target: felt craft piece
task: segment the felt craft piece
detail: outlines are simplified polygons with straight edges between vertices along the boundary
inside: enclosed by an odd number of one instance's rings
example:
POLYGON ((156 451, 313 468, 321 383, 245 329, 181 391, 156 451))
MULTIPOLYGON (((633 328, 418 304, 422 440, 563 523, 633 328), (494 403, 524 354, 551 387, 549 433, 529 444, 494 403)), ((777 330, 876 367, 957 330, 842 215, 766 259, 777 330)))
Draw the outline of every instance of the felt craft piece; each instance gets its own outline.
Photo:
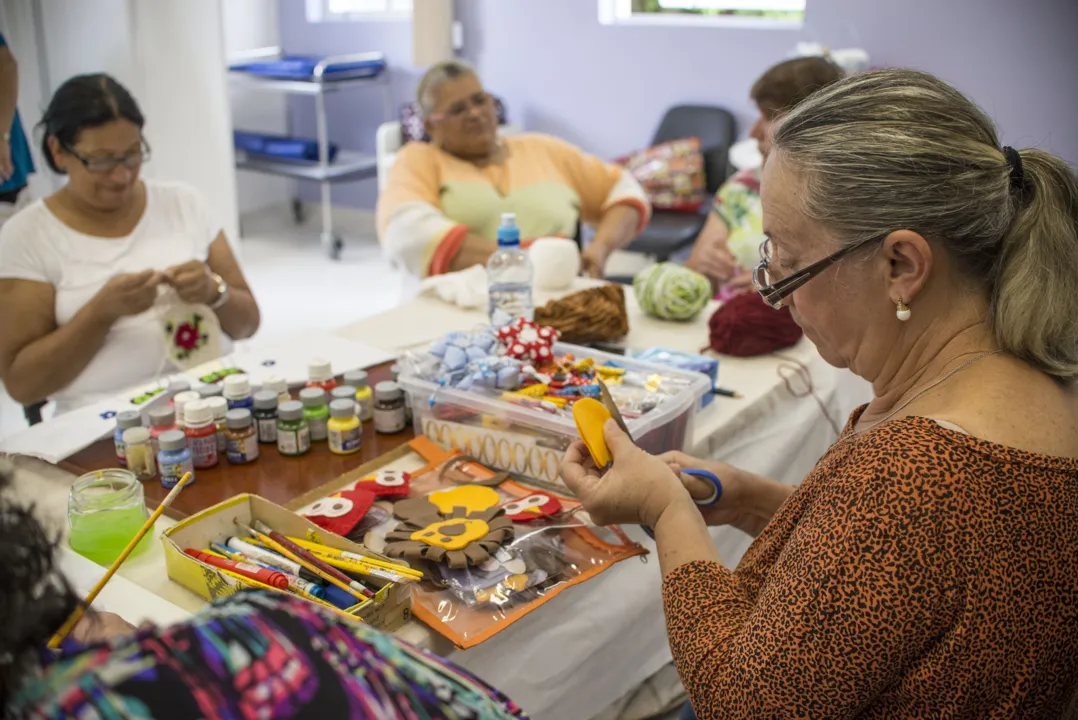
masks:
POLYGON ((510 324, 498 329, 496 335, 503 348, 504 355, 523 361, 528 361, 541 365, 554 360, 553 345, 560 338, 560 332, 548 327, 543 327, 532 321, 522 318, 518 318, 510 324))
POLYGON ((474 457, 465 455, 458 455, 445 462, 439 474, 440 479, 447 480, 457 485, 480 485, 490 487, 498 486, 508 477, 508 473, 504 471, 498 472, 487 467, 474 457))
POLYGON ((432 344, 427 353, 439 363, 429 378, 441 385, 463 390, 478 388, 508 390, 516 389, 523 381, 524 366, 520 359, 499 355, 502 349, 497 338, 486 330, 473 333, 452 332, 432 344))
POLYGON ((606 422, 612 419, 611 414, 602 403, 591 398, 582 398, 573 405, 573 416, 580 436, 587 447, 595 465, 599 468, 603 468, 609 465, 613 459, 605 440, 603 429, 606 422))
POLYGON ((480 486, 461 486, 433 493, 430 497, 415 498, 399 501, 394 507, 394 515, 402 521, 397 529, 386 535, 385 553, 391 557, 401 557, 415 561, 423 560, 435 563, 445 563, 451 568, 462 568, 481 565, 489 560, 503 544, 512 539, 514 534, 513 525, 498 506, 500 498, 494 490, 480 486))
POLYGON ((528 496, 507 504, 503 508, 508 518, 517 523, 523 523, 546 519, 557 515, 562 509, 562 505, 558 499, 548 494, 541 492, 536 492, 528 496))
POLYGON ((316 501, 297 513, 323 529, 343 537, 349 535, 362 520, 375 501, 374 495, 362 489, 342 491, 316 501))
POLYGON ((377 498, 396 497, 407 497, 410 492, 411 474, 402 471, 387 469, 363 477, 354 485, 355 489, 362 489, 377 498))
POLYGON ((609 284, 596 288, 591 288, 571 294, 558 300, 552 300, 534 312, 535 321, 541 325, 550 327, 560 332, 562 341, 576 344, 616 340, 629 333, 629 324, 623 287, 617 284, 609 284))
POLYGON ((788 306, 777 310, 766 304, 757 292, 746 292, 733 297, 719 308, 709 320, 709 344, 711 349, 718 353, 740 357, 748 357, 767 354, 787 348, 797 343, 804 333, 793 319, 788 306))
POLYGON ((180 370, 188 370, 222 357, 222 331, 216 314, 206 305, 193 305, 183 302, 172 288, 162 287, 159 291, 155 309, 160 325, 168 359, 180 370))

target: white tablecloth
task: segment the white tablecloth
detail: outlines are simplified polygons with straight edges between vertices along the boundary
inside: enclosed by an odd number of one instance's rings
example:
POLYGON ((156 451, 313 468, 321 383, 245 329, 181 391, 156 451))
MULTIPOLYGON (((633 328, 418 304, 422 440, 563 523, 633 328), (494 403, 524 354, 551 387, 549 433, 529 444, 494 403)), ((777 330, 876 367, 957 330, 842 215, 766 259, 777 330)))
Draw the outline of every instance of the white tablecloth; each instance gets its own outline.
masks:
MULTIPOLYGON (((595 715, 671 661, 661 612, 659 564, 651 558, 628 560, 592 580, 571 589, 484 644, 465 652, 453 652, 425 626, 412 622, 400 635, 411 641, 445 653, 509 695, 538 720, 584 720, 595 715)), ((835 437, 815 398, 791 394, 778 371, 785 360, 766 357, 751 359, 720 358, 719 384, 743 393, 743 399, 719 398, 697 416, 690 451, 697 455, 715 457, 788 483, 799 483, 835 437)), ((422 296, 401 307, 341 329, 338 334, 396 353, 421 346, 450 330, 467 329, 484 322, 482 313, 465 311, 422 296)), ((869 387, 849 373, 826 366, 808 342, 803 341, 783 355, 806 366, 815 393, 835 422, 842 424, 852 408, 869 397, 869 387)), ((690 323, 666 323, 644 316, 629 291, 628 297, 631 331, 626 344, 636 349, 658 345, 695 353, 707 344, 707 322, 712 306, 690 323)), ((119 574, 185 610, 197 611, 204 603, 189 591, 167 580, 159 542, 127 563, 119 574)), ((34 498, 55 523, 63 523, 71 475, 39 461, 24 460, 19 492, 34 498)), ((716 529, 713 533, 724 560, 733 567, 751 540, 737 530, 716 529)), ((654 547, 638 528, 628 528, 629 535, 649 548, 654 547)), ((158 533, 170 522, 161 520, 158 533)))

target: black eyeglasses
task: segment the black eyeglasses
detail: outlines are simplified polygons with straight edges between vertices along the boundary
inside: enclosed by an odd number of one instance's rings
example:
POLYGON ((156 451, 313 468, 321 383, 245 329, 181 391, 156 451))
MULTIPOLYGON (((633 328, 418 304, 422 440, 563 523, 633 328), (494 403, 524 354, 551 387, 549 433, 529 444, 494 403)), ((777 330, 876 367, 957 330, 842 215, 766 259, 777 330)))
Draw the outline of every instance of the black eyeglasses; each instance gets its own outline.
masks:
POLYGON ((776 309, 780 309, 787 297, 830 266, 856 250, 874 241, 882 241, 888 234, 870 237, 845 248, 785 278, 773 281, 769 268, 771 257, 770 238, 766 239, 760 246, 761 261, 753 271, 752 280, 754 286, 766 303, 776 309))
POLYGON ((69 146, 64 146, 66 151, 80 161, 89 172, 97 174, 108 174, 121 165, 130 170, 136 169, 150 159, 151 151, 147 143, 143 141, 140 149, 121 156, 89 157, 84 156, 69 146))

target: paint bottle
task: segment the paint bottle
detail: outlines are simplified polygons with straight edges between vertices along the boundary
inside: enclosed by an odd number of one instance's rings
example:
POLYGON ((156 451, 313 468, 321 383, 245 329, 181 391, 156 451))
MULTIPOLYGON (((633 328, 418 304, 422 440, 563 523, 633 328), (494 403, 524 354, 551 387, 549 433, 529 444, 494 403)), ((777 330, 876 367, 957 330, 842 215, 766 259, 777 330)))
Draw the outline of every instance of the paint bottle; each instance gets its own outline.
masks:
POLYGON ((170 382, 167 388, 167 396, 170 401, 174 399, 177 394, 191 390, 191 384, 186 380, 181 379, 179 380, 175 380, 170 382))
POLYGON ((289 391, 288 384, 284 379, 277 376, 271 376, 263 382, 262 390, 269 391, 273 391, 278 394, 279 404, 291 401, 293 399, 289 391))
POLYGON ((125 448, 128 469, 140 480, 149 480, 156 476, 156 465, 150 439, 150 433, 148 429, 140 426, 126 429, 123 433, 123 441, 125 448))
POLYGON ((246 464, 257 459, 259 454, 258 437, 251 411, 244 409, 228 410, 227 417, 227 457, 229 462, 233 464, 246 464))
POLYGON ((375 388, 374 396, 373 421, 376 432, 384 434, 392 434, 402 432, 406 425, 404 395, 399 385, 395 382, 388 381, 378 383, 375 388))
POLYGON ((201 399, 198 393, 193 391, 188 390, 177 394, 173 399, 173 405, 176 413, 175 420, 178 427, 183 428, 185 424, 185 418, 184 414, 186 406, 189 402, 201 399))
POLYGON ((329 402, 332 404, 335 400, 344 399, 355 402, 356 387, 345 384, 339 385, 330 392, 329 402))
POLYGON ((279 403, 279 396, 274 390, 263 390, 254 394, 254 408, 253 415, 259 442, 264 443, 277 443, 277 411, 279 403))
POLYGON ((309 375, 308 388, 320 388, 327 393, 331 392, 337 385, 333 373, 331 364, 328 360, 322 359, 314 359, 309 362, 308 367, 309 375))
POLYGON ((192 460, 195 468, 201 470, 215 467, 219 461, 219 457, 217 441, 217 430, 214 422, 213 411, 207 401, 195 400, 186 404, 184 412, 186 437, 193 456, 192 460))
POLYGON ((213 397, 217 397, 223 395, 223 385, 219 383, 215 383, 211 384, 205 384, 201 385, 196 389, 202 399, 207 399, 213 397))
POLYGON ((298 401, 288 401, 278 406, 277 437, 277 445, 279 453, 286 456, 300 456, 310 451, 310 433, 308 424, 304 416, 304 405, 298 401))
MULTIPOLYGON (((402 391, 404 399, 405 419, 407 424, 412 422, 412 409, 410 399, 408 395, 402 391)), ((390 369, 391 378, 394 383, 398 383, 401 370, 401 366, 398 364, 393 364, 390 369)))
POLYGON ((311 442, 319 442, 327 440, 328 432, 329 411, 326 401, 326 391, 319 387, 307 387, 300 391, 300 400, 304 407, 304 415, 309 427, 311 442))
POLYGON ((361 422, 367 422, 371 420, 373 416, 373 394, 369 385, 368 373, 364 370, 354 370, 344 374, 344 381, 348 385, 356 388, 355 399, 357 406, 357 414, 361 422))
POLYGON ((223 395, 228 402, 228 409, 252 409, 253 405, 252 394, 248 376, 243 374, 229 376, 225 379, 224 384, 223 395))
POLYGON ((175 408, 165 405, 151 409, 149 413, 150 427, 149 429, 152 447, 155 455, 158 453, 160 448, 159 443, 160 436, 166 432, 179 429, 175 422, 175 408))
POLYGON ((123 438, 123 433, 128 429, 142 426, 141 414, 137 411, 123 411, 116 416, 116 427, 114 431, 114 446, 118 464, 122 467, 127 467, 126 448, 123 438))
POLYGON ((227 446, 226 429, 226 415, 229 410, 228 401, 223 397, 218 396, 209 398, 204 401, 210 408, 212 412, 215 426, 218 454, 221 457, 226 451, 227 446))
POLYGON ((361 425, 356 414, 356 406, 354 400, 348 398, 332 400, 329 407, 330 417, 328 424, 328 443, 330 451, 336 454, 345 455, 353 454, 359 451, 361 447, 362 433, 361 425))
POLYGON ((189 483, 194 481, 194 475, 193 454, 187 446, 187 439, 185 433, 177 429, 173 429, 162 433, 158 440, 160 448, 157 457, 160 470, 160 477, 162 485, 167 488, 172 488, 180 481, 185 474, 190 472, 192 476, 189 483))

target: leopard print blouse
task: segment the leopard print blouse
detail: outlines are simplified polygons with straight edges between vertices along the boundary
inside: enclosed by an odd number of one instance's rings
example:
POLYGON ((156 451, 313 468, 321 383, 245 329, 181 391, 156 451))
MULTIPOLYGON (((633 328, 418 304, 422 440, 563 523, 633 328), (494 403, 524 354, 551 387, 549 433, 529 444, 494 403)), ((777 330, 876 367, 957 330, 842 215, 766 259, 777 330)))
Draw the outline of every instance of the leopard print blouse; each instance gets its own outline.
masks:
POLYGON ((679 673, 699 718, 1054 718, 1073 713, 1078 681, 1078 460, 1027 453, 948 430, 926 418, 906 417, 852 437, 852 428, 863 409, 856 411, 843 434, 751 546, 734 573, 717 563, 692 562, 675 569, 664 580, 663 593, 670 646, 679 673))

